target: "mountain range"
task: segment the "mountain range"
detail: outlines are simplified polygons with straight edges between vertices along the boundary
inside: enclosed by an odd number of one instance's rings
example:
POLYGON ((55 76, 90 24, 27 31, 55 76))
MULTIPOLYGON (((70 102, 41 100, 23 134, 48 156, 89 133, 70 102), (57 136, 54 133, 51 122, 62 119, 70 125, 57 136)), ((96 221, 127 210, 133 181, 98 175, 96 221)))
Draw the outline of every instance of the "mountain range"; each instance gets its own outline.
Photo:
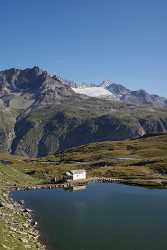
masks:
POLYGON ((42 156, 59 151, 63 151, 64 149, 92 142, 108 140, 119 140, 138 137, 146 134, 167 132, 167 102, 166 98, 156 95, 152 95, 143 90, 132 91, 121 85, 108 81, 103 81, 100 85, 92 84, 80 84, 62 79, 56 75, 52 76, 46 71, 36 66, 32 68, 22 69, 11 69, 0 71, 0 151, 24 155, 32 157, 37 156, 42 156))
POLYGON ((167 99, 163 97, 161 97, 157 95, 153 95, 148 93, 144 90, 141 89, 136 91, 131 91, 133 90, 128 89, 122 85, 115 83, 114 84, 111 80, 107 80, 98 85, 96 84, 88 84, 82 83, 84 84, 78 84, 74 82, 70 82, 66 81, 64 83, 72 87, 72 88, 75 92, 80 94, 84 94, 91 97, 96 97, 100 98, 113 99, 121 101, 127 104, 143 105, 148 104, 158 107, 167 107, 167 99))

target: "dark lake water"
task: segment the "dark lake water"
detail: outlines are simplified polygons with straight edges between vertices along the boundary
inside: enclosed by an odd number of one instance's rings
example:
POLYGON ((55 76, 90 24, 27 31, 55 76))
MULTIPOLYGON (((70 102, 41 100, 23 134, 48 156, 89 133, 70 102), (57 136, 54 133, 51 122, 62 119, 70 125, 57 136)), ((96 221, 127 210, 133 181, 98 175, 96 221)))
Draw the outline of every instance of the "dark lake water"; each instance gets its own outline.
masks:
POLYGON ((15 192, 12 195, 15 200, 24 200, 27 208, 32 208, 39 222, 40 230, 42 234, 48 242, 49 249, 60 250, 163 250, 167 249, 167 190, 154 190, 117 184, 90 184, 85 190, 78 192, 67 192, 62 189, 48 190, 40 190, 24 192, 23 191, 15 192))

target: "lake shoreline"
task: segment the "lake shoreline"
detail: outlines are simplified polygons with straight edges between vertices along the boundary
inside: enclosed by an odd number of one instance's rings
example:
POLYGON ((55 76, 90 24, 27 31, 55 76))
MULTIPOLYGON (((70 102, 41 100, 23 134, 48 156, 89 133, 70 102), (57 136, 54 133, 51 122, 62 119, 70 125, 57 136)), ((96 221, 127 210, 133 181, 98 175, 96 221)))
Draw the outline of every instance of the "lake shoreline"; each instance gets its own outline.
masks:
POLYGON ((100 177, 92 177, 94 178, 90 178, 85 181, 77 182, 71 182, 67 183, 67 182, 62 183, 48 184, 41 184, 25 186, 21 187, 15 186, 10 189, 13 191, 27 191, 32 190, 47 189, 66 188, 74 186, 78 186, 87 185, 93 182, 102 183, 111 183, 126 184, 132 186, 136 186, 150 188, 162 189, 166 189, 167 187, 167 180, 163 179, 124 179, 100 177))
POLYGON ((15 201, 14 200, 12 197, 12 192, 14 191, 10 191, 8 195, 8 197, 10 201, 15 207, 18 212, 22 213, 26 213, 30 219, 29 221, 30 223, 31 228, 32 228, 34 233, 35 233, 34 239, 39 243, 42 248, 42 250, 48 250, 47 246, 44 239, 43 238, 41 234, 39 224, 37 218, 34 213, 34 211, 25 206, 25 204, 24 203, 20 203, 15 201))

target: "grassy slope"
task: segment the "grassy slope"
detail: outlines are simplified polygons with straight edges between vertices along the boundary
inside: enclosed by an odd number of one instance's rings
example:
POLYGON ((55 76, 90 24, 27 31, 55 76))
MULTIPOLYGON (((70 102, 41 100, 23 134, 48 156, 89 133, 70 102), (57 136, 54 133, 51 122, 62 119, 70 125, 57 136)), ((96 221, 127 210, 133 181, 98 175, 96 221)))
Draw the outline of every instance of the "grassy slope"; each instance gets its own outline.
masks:
POLYGON ((71 152, 74 156, 81 160, 80 161, 89 159, 92 163, 88 167, 90 174, 110 177, 111 176, 129 179, 133 182, 139 184, 151 184, 151 181, 148 182, 148 180, 154 179, 155 186, 159 182, 159 178, 165 182, 167 170, 167 158, 166 154, 167 150, 167 135, 162 135, 160 136, 155 136, 134 140, 129 140, 118 142, 108 142, 93 144, 83 147, 78 148, 75 153, 71 152), (98 168, 98 162, 94 168, 93 161, 97 161, 102 159, 104 162, 104 166, 98 168), (122 161, 118 160, 116 161, 112 159, 117 157, 126 158, 133 158, 130 160, 124 160, 122 161))
POLYGON ((130 181, 139 184, 148 184, 159 185, 159 182, 166 182, 167 178, 167 154, 166 156, 167 148, 167 136, 165 133, 164 135, 144 137, 139 139, 113 142, 110 141, 95 143, 73 148, 65 151, 63 159, 62 160, 59 154, 51 155, 43 158, 33 159, 27 159, 4 155, 0 155, 0 159, 7 159, 12 162, 11 166, 33 177, 42 179, 44 182, 48 182, 52 178, 56 177, 61 178, 64 173, 69 169, 86 168, 89 176, 100 176, 122 178, 128 179, 130 181), (118 158, 127 158, 123 160, 118 158))
POLYGON ((22 212, 13 204, 11 202, 8 197, 8 191, 10 187, 14 185, 21 186, 26 186, 33 185, 38 183, 37 178, 36 180, 29 176, 27 176, 11 166, 7 166, 0 163, 0 205, 1 203, 0 212, 0 250, 3 249, 21 250, 28 249, 36 250, 39 249, 43 249, 35 238, 36 234, 34 230, 30 225, 30 216, 27 214, 22 212))

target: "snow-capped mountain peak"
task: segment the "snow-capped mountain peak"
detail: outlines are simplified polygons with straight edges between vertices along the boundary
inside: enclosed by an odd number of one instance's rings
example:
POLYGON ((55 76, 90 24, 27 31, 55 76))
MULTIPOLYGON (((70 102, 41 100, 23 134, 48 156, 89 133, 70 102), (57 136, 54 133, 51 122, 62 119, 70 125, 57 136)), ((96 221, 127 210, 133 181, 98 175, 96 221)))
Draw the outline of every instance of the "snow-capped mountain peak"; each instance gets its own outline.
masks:
POLYGON ((109 91, 103 87, 97 86, 95 87, 82 87, 72 88, 75 92, 79 94, 83 94, 90 97, 104 98, 115 99, 115 96, 109 91))

